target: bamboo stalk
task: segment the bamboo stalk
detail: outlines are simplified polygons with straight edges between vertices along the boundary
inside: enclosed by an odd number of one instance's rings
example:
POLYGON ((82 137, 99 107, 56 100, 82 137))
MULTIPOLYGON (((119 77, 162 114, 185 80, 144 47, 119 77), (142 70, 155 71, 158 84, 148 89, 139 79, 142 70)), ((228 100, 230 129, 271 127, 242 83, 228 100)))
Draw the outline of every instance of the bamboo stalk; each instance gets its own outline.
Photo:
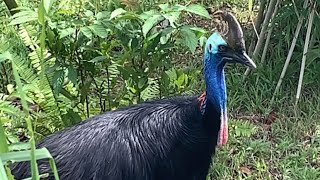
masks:
POLYGON ((299 78, 297 91, 296 96, 295 106, 296 108, 301 94, 301 92, 302 86, 304 74, 306 60, 306 56, 309 46, 310 39, 312 28, 314 17, 315 10, 316 6, 316 2, 314 2, 313 5, 311 12, 309 15, 308 22, 307 32, 306 34, 304 47, 302 60, 301 65, 300 73, 299 78))
MULTIPOLYGON (((269 24, 270 20, 271 17, 275 7, 276 1, 277 0, 270 0, 270 2, 266 13, 265 18, 263 22, 261 32, 260 32, 258 40, 253 53, 252 57, 255 59, 259 53, 261 49, 262 45, 264 41, 264 37, 266 32, 266 30, 269 24)), ((250 70, 248 67, 244 75, 244 78, 249 74, 250 70)))
MULTIPOLYGON (((301 29, 303 23, 304 17, 305 16, 301 15, 300 14, 299 19, 295 32, 290 48, 283 68, 277 84, 271 100, 271 104, 273 103, 275 96, 278 91, 279 90, 282 83, 284 77, 286 73, 286 71, 291 60, 296 43, 297 39, 301 29)), ((305 0, 304 3, 303 8, 306 8, 308 3, 308 0, 305 0)))
MULTIPOLYGON (((273 27, 272 25, 268 31, 268 34, 267 35, 265 44, 261 58, 261 63, 262 65, 265 61, 265 59, 268 47, 272 33, 273 29, 273 27)), ((272 19, 276 16, 281 0, 277 0, 274 11, 271 18, 272 19)))
MULTIPOLYGON (((263 21, 265 8, 266 8, 267 1, 266 0, 262 0, 261 2, 259 11, 255 22, 254 27, 253 27, 258 34, 260 33, 261 27, 263 21)), ((252 56, 253 52, 255 46, 254 46, 257 39, 258 39, 259 35, 257 35, 254 33, 252 37, 248 51, 249 56, 252 56)))

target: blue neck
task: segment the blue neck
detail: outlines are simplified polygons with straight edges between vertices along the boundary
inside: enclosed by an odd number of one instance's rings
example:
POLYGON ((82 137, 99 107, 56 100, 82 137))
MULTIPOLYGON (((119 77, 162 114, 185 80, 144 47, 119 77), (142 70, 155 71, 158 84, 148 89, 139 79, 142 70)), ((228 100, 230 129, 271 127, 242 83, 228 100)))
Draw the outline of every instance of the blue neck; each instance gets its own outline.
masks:
MULTIPOLYGON (((206 84, 206 103, 208 103, 212 104, 217 111, 219 113, 225 110, 226 110, 226 98, 227 100, 226 86, 224 72, 224 63, 219 63, 205 62, 204 72, 206 84)), ((215 60, 217 59, 211 59, 211 61, 218 62, 220 62, 215 60)))

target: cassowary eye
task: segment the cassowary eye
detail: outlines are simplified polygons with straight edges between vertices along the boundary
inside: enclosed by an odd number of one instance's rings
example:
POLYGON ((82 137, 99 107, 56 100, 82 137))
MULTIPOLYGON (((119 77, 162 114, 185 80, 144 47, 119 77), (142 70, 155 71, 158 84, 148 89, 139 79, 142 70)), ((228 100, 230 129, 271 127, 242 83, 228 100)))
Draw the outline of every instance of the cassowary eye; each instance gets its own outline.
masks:
POLYGON ((227 49, 227 47, 223 45, 222 45, 218 46, 219 53, 220 52, 225 52, 227 49))

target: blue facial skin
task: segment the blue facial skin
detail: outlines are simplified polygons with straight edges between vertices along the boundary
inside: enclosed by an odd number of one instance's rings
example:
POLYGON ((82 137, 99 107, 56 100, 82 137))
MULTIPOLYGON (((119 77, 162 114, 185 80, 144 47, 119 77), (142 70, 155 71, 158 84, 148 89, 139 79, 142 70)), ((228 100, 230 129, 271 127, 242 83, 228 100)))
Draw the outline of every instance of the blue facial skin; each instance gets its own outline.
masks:
POLYGON ((226 109, 226 98, 227 100, 226 86, 224 72, 224 66, 226 63, 223 56, 220 54, 218 49, 220 45, 228 46, 226 42, 218 32, 214 32, 209 38, 206 43, 204 57, 204 73, 206 84, 206 97, 214 106, 218 112, 224 112, 226 109))

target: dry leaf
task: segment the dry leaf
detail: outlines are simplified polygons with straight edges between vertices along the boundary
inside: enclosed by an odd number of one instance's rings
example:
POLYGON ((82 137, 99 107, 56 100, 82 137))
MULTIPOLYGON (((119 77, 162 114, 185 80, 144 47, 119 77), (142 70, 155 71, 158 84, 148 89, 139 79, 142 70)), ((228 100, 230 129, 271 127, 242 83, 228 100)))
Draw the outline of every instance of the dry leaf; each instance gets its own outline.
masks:
POLYGON ((269 125, 275 122, 275 121, 278 117, 278 116, 274 110, 270 112, 265 121, 266 122, 264 123, 269 125))
POLYGON ((232 148, 229 150, 229 155, 233 154, 235 150, 236 149, 232 148))
POLYGON ((241 168, 240 166, 240 171, 245 174, 247 175, 251 175, 251 170, 249 168, 242 166, 241 168))

